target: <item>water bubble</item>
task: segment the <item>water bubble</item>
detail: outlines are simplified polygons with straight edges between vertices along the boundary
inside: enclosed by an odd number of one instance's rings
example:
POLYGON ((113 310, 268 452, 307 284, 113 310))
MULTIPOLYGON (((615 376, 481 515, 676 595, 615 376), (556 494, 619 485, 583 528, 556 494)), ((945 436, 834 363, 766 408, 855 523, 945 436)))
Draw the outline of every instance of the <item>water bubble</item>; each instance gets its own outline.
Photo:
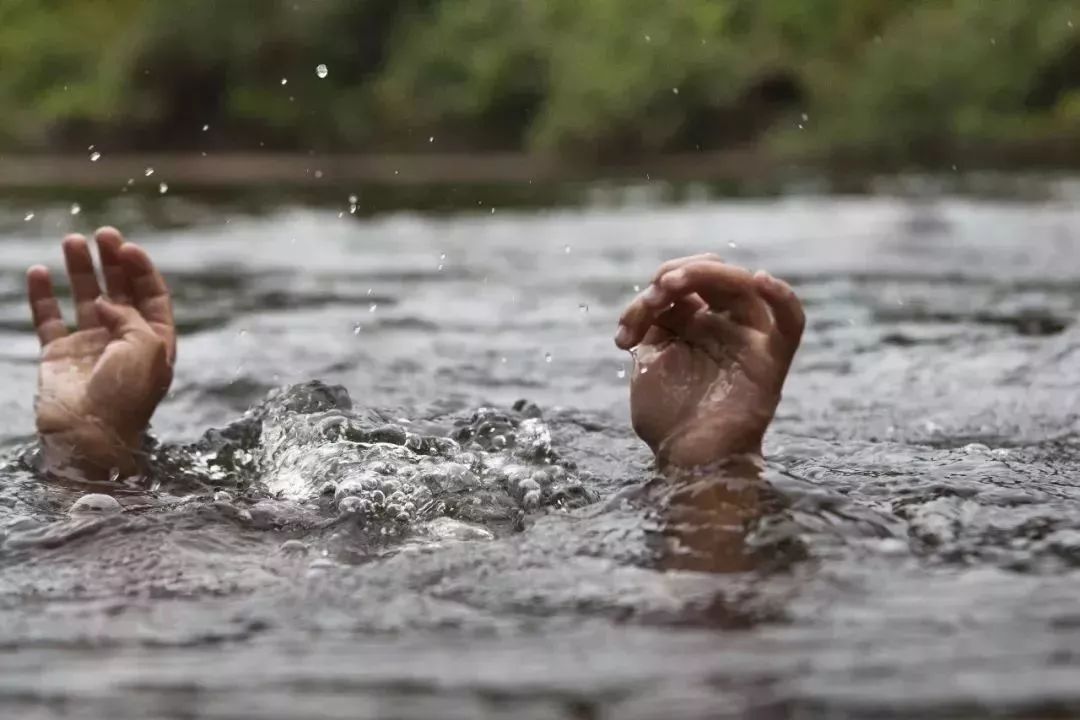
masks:
POLYGON ((94 151, 89 157, 90 161, 93 162, 97 162, 101 157, 101 156, 100 152, 99 152, 94 151))
POLYGON ((161 182, 159 185, 159 190, 160 194, 166 194, 168 191, 168 186, 165 182, 161 182))
POLYGON ((213 498, 215 502, 224 503, 228 503, 232 502, 233 498, 229 492, 225 491, 218 491, 214 494, 213 498))
POLYGON ((31 221, 35 216, 35 213, 31 211, 27 213, 24 217, 24 221, 27 222, 31 221))
POLYGON ((280 84, 283 86, 287 85, 288 81, 287 78, 282 77, 280 84))
POLYGON ((355 194, 350 194, 348 197, 348 202, 352 205, 354 205, 358 203, 358 196, 355 194))
POLYGON ((81 211, 81 206, 77 203, 73 203, 70 207, 70 211, 71 215, 78 215, 81 211))
POLYGON ((112 514, 122 512, 122 508, 117 500, 110 496, 102 494, 88 494, 79 498, 72 506, 69 511, 70 514, 81 514, 85 513, 106 514, 112 514))
POLYGON ((324 64, 319 64, 316 68, 316 75, 321 79, 328 77, 328 67, 324 64))
POLYGON ((152 167, 147 167, 144 172, 144 176, 148 177, 152 176, 154 173, 154 168, 152 167))
POLYGON ((545 362, 549 364, 553 362, 553 357, 551 353, 545 353, 545 357, 544 358, 545 362))

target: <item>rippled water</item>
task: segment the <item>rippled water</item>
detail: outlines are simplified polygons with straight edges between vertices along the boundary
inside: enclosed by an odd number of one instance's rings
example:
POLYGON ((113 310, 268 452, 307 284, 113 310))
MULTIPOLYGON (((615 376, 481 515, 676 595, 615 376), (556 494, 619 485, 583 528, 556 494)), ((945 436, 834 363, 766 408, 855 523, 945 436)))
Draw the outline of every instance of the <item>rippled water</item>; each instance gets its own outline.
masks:
POLYGON ((0 496, 0 706, 5 717, 215 718, 496 717, 632 718, 1037 715, 1080 713, 1080 414, 1080 205, 1063 184, 1057 193, 1029 201, 817 197, 426 217, 404 213, 364 219, 334 210, 283 207, 266 216, 197 208, 199 222, 152 229, 154 212, 118 204, 98 217, 39 207, 32 222, 15 206, 0 224, 4 252, 0 260, 0 444, 7 459, 0 496), (770 482, 787 504, 781 532, 801 543, 806 558, 727 575, 657 570, 651 558, 649 515, 615 495, 649 478, 649 455, 629 430, 624 372, 630 360, 610 342, 617 312, 663 258, 706 250, 789 279, 808 305, 809 328, 767 445, 770 482), (42 485, 21 465, 29 435, 36 349, 21 301, 22 268, 44 258, 59 266, 58 235, 69 226, 107 219, 135 228, 169 276, 183 329, 177 383, 155 419, 159 473, 153 487, 102 488, 42 485), (122 509, 72 507, 87 492, 111 492, 122 509))

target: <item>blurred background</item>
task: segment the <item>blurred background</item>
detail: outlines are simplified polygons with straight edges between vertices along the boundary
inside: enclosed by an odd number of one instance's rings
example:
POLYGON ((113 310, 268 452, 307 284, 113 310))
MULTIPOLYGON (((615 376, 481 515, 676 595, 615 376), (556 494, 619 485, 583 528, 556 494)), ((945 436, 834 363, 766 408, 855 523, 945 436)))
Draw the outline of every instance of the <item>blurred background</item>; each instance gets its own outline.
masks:
POLYGON ((130 173, 114 156, 121 153, 185 153, 190 161, 175 168, 174 177, 219 182, 367 179, 391 182, 472 180, 517 181, 617 174, 699 179, 767 177, 809 164, 816 171, 1074 167, 1080 164, 1080 13, 1074 0, 984 2, 980 0, 687 0, 675 3, 650 0, 182 0, 0 0, 0 182, 12 186, 70 181, 77 184, 112 183, 130 173), (78 155, 79 166, 29 164, 26 156, 78 155), (286 163, 287 154, 338 158, 321 169, 300 160, 286 163), (388 156, 408 158, 407 164, 377 162, 388 156))

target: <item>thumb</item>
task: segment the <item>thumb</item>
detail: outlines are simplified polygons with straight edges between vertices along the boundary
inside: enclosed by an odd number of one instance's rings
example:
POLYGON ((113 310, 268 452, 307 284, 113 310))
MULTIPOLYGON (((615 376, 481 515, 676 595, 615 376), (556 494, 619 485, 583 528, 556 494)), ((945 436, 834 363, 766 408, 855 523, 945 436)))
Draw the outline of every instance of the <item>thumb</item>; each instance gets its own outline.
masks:
POLYGON ((133 335, 141 335, 145 333, 152 333, 152 330, 138 311, 133 307, 113 303, 100 296, 95 301, 95 308, 99 318, 103 325, 114 338, 127 337, 133 335))

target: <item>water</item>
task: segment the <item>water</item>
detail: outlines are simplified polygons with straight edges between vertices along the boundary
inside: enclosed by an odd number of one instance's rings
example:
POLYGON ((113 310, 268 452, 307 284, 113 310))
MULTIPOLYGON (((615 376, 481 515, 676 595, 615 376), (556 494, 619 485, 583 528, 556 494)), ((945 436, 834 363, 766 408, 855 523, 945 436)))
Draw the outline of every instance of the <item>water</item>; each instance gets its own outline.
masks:
POLYGON ((268 216, 190 207, 174 192, 152 210, 117 203, 102 214, 135 230, 171 279, 183 332, 176 385, 154 419, 163 478, 152 488, 46 487, 14 463, 29 437, 36 347, 21 302, 22 269, 43 259, 59 266, 57 239, 65 228, 104 219, 37 202, 33 223, 16 207, 0 225, 5 253, 0 261, 0 442, 9 461, 0 491, 0 705, 8 717, 212 718, 499 717, 629 718, 1064 715, 1079 712, 1080 560, 1080 404, 1080 203, 1063 192, 1036 200, 802 198, 634 207, 425 217, 403 213, 364 219, 334 210, 281 207, 268 216), (723 575, 656 569, 650 515, 618 495, 648 479, 649 455, 628 429, 626 358, 610 341, 617 312, 663 258, 706 250, 791 280, 808 306, 809 328, 767 443, 768 479, 785 504, 772 528, 805 556, 782 559, 765 538, 765 561, 755 571, 723 575), (316 379, 328 385, 301 385, 261 404, 268 391, 316 379), (232 427, 192 446, 209 427, 232 427))

